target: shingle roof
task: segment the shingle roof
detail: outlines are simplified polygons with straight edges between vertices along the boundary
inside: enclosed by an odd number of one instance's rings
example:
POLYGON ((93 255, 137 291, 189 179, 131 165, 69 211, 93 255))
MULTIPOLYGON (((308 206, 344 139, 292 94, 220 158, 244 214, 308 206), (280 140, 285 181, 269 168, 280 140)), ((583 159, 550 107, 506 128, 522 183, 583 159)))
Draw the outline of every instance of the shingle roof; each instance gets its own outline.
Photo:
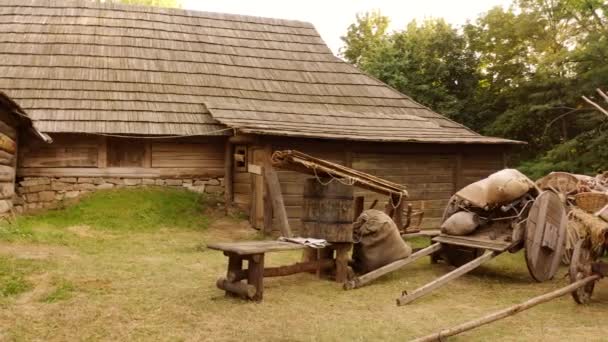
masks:
POLYGON ((513 141, 482 136, 432 111, 334 56, 311 24, 304 22, 192 11, 120 5, 87 1, 0 0, 0 88, 26 109, 39 129, 46 132, 72 132, 167 135, 226 134, 226 125, 252 133, 346 139, 436 142, 509 143, 513 141))

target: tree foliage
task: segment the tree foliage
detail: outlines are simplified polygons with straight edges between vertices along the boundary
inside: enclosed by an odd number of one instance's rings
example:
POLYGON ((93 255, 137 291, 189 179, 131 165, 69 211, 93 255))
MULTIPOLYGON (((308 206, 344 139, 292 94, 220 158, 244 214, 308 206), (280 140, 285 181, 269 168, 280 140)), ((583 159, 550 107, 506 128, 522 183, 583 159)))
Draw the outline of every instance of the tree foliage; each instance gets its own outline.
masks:
POLYGON ((357 34, 357 40, 349 39, 356 32, 364 32, 363 27, 380 27, 389 20, 380 14, 358 16, 356 23, 350 26, 344 41, 343 57, 374 76, 384 81, 418 101, 484 134, 527 141, 529 145, 516 156, 516 162, 523 162, 523 169, 535 173, 553 168, 570 171, 591 173, 608 166, 608 152, 604 153, 608 137, 605 125, 606 119, 581 101, 581 95, 592 94, 597 87, 604 88, 608 87, 608 2, 601 0, 515 0, 509 8, 496 7, 463 26, 456 28, 439 19, 410 23, 402 30, 388 33, 385 26, 382 35, 357 34))

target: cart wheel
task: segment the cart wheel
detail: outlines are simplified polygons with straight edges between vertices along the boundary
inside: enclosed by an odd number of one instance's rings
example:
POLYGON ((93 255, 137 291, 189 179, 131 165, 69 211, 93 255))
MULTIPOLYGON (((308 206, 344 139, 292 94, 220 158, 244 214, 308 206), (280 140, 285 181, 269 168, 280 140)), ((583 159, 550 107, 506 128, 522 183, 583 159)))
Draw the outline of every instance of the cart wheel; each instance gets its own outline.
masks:
MULTIPOLYGON (((589 241, 585 239, 580 239, 575 245, 572 255, 571 263, 569 269, 569 274, 570 282, 572 283, 590 276, 592 272, 591 264, 594 260, 593 255, 589 247, 589 241)), ((589 302, 595 286, 595 282, 591 282, 584 286, 577 289, 571 293, 574 300, 580 304, 585 304, 589 302)))
POLYGON ((552 279, 556 273, 563 255, 566 243, 566 226, 568 221, 565 206, 561 201, 558 195, 551 191, 543 191, 535 200, 528 213, 526 224, 525 240, 524 245, 525 249, 526 263, 530 274, 537 282, 543 282, 552 279))
POLYGON ((536 181, 538 187, 543 190, 549 190, 553 191, 558 194, 558 195, 563 204, 571 204, 574 200, 574 194, 576 194, 579 181, 580 180, 570 173, 562 172, 551 172, 550 174, 536 181))
POLYGON ((459 267, 473 260, 482 255, 484 251, 483 249, 471 248, 466 247, 443 244, 442 249, 438 253, 440 258, 450 265, 457 267, 459 267))

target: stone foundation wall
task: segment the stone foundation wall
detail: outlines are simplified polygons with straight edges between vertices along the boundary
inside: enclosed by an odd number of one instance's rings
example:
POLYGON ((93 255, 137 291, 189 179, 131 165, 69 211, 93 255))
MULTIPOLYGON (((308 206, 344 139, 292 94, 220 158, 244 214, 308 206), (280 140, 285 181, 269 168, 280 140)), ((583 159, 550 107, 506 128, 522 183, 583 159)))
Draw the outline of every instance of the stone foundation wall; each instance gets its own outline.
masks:
POLYGON ((97 190, 103 190, 117 188, 148 186, 157 186, 180 187, 199 193, 218 194, 224 193, 224 178, 210 178, 202 179, 198 178, 176 179, 125 178, 117 178, 51 177, 25 177, 16 183, 16 194, 13 199, 13 205, 15 212, 20 213, 56 207, 63 201, 74 199, 97 190))

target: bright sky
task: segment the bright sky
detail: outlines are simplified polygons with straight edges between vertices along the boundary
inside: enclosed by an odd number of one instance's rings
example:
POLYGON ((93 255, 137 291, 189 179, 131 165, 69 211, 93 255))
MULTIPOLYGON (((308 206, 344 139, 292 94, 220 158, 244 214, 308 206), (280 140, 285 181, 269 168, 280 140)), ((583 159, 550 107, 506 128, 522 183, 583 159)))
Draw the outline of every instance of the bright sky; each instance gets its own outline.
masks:
POLYGON ((293 19, 312 23, 332 50, 337 53, 342 44, 340 37, 345 34, 347 27, 354 22, 357 13, 378 9, 385 15, 391 17, 391 29, 401 29, 410 21, 414 19, 422 20, 429 17, 442 18, 455 25, 463 25, 468 19, 473 20, 479 14, 487 11, 498 4, 507 7, 512 0, 302 0, 298 1, 288 0, 219 0, 215 1, 201 0, 183 0, 183 8, 202 11, 228 13, 287 19, 293 19))

